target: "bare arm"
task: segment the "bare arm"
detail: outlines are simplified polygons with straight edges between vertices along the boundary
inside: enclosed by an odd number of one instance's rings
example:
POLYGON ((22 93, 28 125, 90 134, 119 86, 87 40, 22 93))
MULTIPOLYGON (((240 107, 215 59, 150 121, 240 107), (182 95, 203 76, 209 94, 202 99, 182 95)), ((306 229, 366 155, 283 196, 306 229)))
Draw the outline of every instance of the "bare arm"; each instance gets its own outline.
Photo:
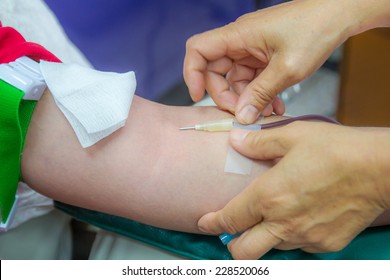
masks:
POLYGON ((185 231, 198 232, 197 221, 203 214, 220 209, 234 196, 242 190, 267 164, 255 164, 251 176, 228 174, 223 171, 228 145, 228 133, 214 133, 187 131, 178 131, 180 126, 232 116, 227 113, 211 107, 177 107, 165 106, 135 97, 126 126, 90 148, 85 149, 81 147, 68 122, 55 105, 50 94, 45 94, 44 98, 39 102, 33 116, 26 141, 22 163, 22 171, 24 180, 38 191, 56 200, 129 218, 156 226, 185 231))
MULTIPOLYGON (((225 173, 224 168, 228 144, 228 133, 216 133, 185 131, 179 131, 178 127, 221 118, 232 117, 229 113, 224 112, 213 107, 172 107, 151 102, 135 96, 126 126, 90 148, 85 149, 81 147, 68 122, 55 105, 50 94, 46 94, 38 104, 32 119, 26 141, 22 163, 23 177, 28 184, 38 191, 56 200, 87 208, 122 216, 159 227, 192 232, 199 232, 197 225, 199 218, 206 213, 220 209, 237 194, 243 190, 258 175, 269 167, 270 163, 262 162, 255 163, 251 175, 247 176, 225 173)), ((390 222, 390 215, 377 221, 377 225, 390 222)))

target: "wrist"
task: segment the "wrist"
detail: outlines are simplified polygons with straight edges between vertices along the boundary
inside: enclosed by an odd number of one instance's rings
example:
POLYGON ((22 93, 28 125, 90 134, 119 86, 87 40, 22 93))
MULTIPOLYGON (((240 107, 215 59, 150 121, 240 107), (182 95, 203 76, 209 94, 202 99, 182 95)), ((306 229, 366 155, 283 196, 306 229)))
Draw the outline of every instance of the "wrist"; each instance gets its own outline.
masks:
POLYGON ((363 32, 372 29, 379 27, 390 27, 390 6, 388 0, 378 0, 374 1, 368 0, 348 0, 346 1, 341 1, 344 5, 343 9, 350 12, 346 13, 349 23, 350 21, 349 31, 350 35, 349 37, 363 32))
POLYGON ((389 176, 390 172, 390 129, 386 128, 378 128, 378 134, 377 132, 378 137, 375 138, 377 143, 374 147, 375 147, 375 151, 376 155, 374 158, 377 162, 376 169, 378 169, 377 177, 378 181, 377 183, 379 191, 382 201, 384 208, 390 210, 390 180, 389 176))
POLYGON ((363 145, 359 147, 355 145, 355 148, 359 151, 358 155, 360 159, 359 163, 360 168, 358 172, 363 173, 366 178, 370 178, 366 182, 366 186, 372 187, 372 193, 374 194, 375 200, 382 209, 390 210, 390 179, 388 175, 390 172, 390 129, 386 128, 358 128, 362 132, 359 136, 362 141, 363 145))

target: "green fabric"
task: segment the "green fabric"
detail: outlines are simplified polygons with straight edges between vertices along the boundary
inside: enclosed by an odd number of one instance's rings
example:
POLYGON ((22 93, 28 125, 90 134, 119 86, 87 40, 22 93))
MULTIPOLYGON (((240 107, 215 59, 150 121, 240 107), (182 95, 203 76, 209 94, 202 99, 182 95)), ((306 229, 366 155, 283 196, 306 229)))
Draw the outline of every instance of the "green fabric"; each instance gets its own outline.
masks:
MULTIPOLYGON (((132 220, 99 212, 81 208, 65 204, 59 202, 55 202, 56 207, 74 217, 74 218, 112 232, 141 241, 191 259, 206 259, 229 260, 231 256, 227 249, 220 241, 218 237, 193 234, 161 229, 136 222, 132 220)), ((360 234, 345 248, 339 252, 334 253, 312 254, 306 253, 300 250, 283 251, 277 250, 272 250, 261 258, 268 260, 285 260, 289 259, 298 260, 353 260, 360 259, 369 260, 390 259, 390 226, 384 226, 385 227, 368 228, 360 234)))
MULTIPOLYGON (((21 102, 19 108, 19 121, 21 129, 22 136, 21 139, 21 151, 23 151, 25 140, 30 122, 35 108, 37 103, 37 101, 31 100, 21 100, 21 102)), ((22 178, 20 178, 21 182, 22 178)))
POLYGON ((7 220, 13 205, 18 184, 20 177, 20 158, 28 125, 36 102, 23 100, 24 93, 18 89, 1 80, 0 81, 0 199, 1 221, 4 224, 7 220))

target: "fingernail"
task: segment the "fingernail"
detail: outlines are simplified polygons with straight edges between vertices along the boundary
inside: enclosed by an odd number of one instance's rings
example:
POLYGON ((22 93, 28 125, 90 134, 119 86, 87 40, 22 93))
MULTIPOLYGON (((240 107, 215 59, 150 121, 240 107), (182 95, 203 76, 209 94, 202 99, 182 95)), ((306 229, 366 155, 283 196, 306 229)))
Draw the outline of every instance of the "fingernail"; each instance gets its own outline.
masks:
POLYGON ((236 117, 241 123, 250 124, 256 121, 260 114, 256 107, 255 108, 252 104, 248 104, 250 105, 247 105, 242 109, 239 111, 236 117))
POLYGON ((206 233, 208 234, 212 233, 216 234, 221 232, 220 231, 215 233, 211 228, 210 230, 210 220, 208 219, 212 219, 212 217, 213 213, 210 213, 206 214, 200 218, 197 224, 198 228, 202 233, 206 233))
POLYGON ((238 232, 240 233, 232 234, 224 233, 220 235, 219 234, 219 238, 223 244, 223 245, 227 245, 230 241, 239 236, 242 233, 238 232))
POLYGON ((199 226, 198 224, 198 229, 203 233, 208 234, 209 232, 207 229, 202 226, 199 226))

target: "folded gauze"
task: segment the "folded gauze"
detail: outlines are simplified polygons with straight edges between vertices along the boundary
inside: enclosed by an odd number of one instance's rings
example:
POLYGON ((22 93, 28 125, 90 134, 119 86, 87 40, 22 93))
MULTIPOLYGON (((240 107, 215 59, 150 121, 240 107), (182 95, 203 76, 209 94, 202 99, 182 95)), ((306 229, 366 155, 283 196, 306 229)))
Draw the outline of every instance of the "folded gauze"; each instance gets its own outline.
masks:
POLYGON ((103 72, 73 64, 55 63, 52 62, 40 61, 40 68, 47 85, 50 90, 57 105, 70 123, 76 134, 81 146, 85 148, 90 146, 109 135, 124 125, 128 116, 130 108, 136 87, 136 81, 134 72, 123 73, 103 72))

